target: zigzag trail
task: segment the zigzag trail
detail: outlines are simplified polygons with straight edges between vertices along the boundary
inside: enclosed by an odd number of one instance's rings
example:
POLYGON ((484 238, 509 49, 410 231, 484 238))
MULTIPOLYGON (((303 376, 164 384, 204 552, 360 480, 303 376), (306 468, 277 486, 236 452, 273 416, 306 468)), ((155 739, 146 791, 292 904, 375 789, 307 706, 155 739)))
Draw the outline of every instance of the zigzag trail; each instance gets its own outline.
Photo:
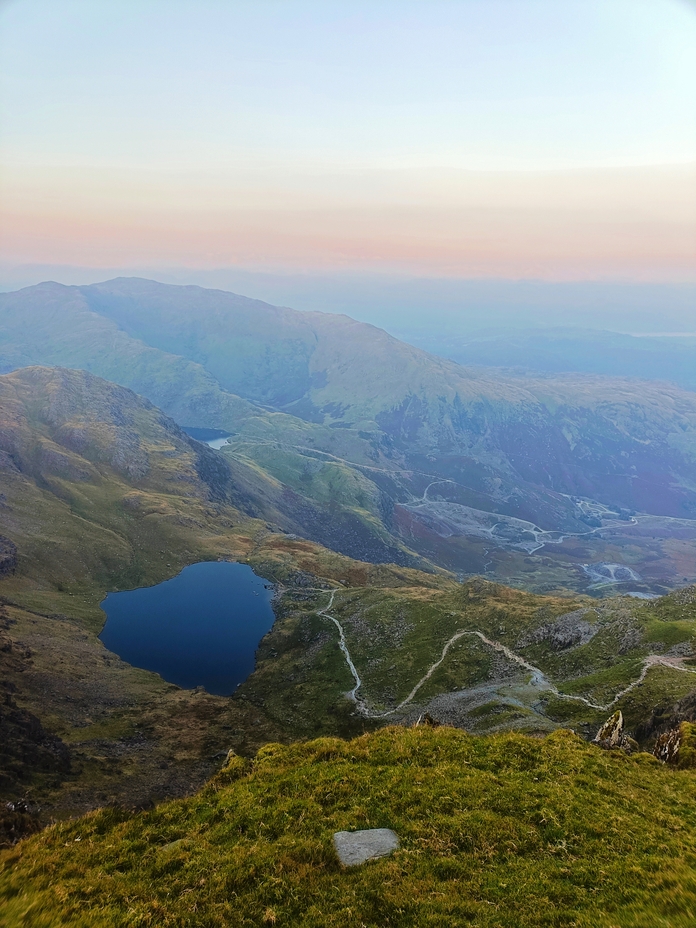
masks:
POLYGON ((346 661, 355 681, 355 685, 348 695, 362 710, 362 703, 358 700, 357 691, 362 685, 361 679, 351 658, 346 642, 343 628, 338 620, 334 617, 328 614, 333 605, 336 590, 332 590, 330 594, 330 599, 328 604, 324 609, 317 612, 317 615, 325 617, 331 620, 337 626, 339 633, 339 646, 345 657, 346 661))
MULTIPOLYGON (((617 693, 608 704, 595 703, 585 697, 561 693, 542 671, 512 651, 504 644, 491 640, 479 631, 459 630, 445 643, 440 657, 421 678, 402 702, 393 709, 379 713, 372 712, 357 694, 362 685, 362 681, 350 655, 341 623, 329 613, 332 608, 337 590, 330 590, 330 601, 325 608, 317 611, 317 615, 325 617, 335 624, 339 632, 339 647, 343 653, 356 685, 347 695, 355 702, 359 712, 367 718, 380 719, 393 715, 401 710, 411 702, 422 687, 443 662, 451 646, 460 639, 467 636, 476 636, 486 645, 502 654, 509 660, 519 665, 532 674, 532 682, 548 690, 559 698, 581 702, 589 707, 602 711, 608 711, 625 695, 643 682, 650 668, 656 665, 662 665, 681 672, 696 674, 696 670, 683 666, 683 658, 673 658, 653 654, 644 658, 640 675, 636 680, 617 693)), ((329 592, 317 589, 316 592, 329 592)))

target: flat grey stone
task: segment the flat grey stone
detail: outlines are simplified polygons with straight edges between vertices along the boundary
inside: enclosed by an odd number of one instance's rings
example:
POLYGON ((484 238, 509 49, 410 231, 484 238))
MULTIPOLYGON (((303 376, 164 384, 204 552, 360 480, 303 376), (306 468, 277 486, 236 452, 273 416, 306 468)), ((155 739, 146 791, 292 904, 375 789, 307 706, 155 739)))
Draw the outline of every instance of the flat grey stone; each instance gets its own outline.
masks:
POLYGON ((334 834, 334 843, 339 859, 344 866, 355 866, 372 859, 389 855, 400 846, 399 837, 390 829, 378 828, 350 832, 342 831, 334 834))

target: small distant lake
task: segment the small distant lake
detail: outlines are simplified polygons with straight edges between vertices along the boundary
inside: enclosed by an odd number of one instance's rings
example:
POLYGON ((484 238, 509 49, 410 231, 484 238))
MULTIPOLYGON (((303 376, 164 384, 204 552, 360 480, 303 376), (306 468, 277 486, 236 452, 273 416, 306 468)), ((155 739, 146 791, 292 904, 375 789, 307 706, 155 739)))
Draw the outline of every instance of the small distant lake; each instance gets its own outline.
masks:
POLYGON ((224 562, 204 562, 187 567, 177 576, 156 586, 108 594, 100 605, 108 617, 99 637, 106 647, 134 666, 156 672, 166 680, 183 688, 202 686, 209 692, 218 695, 229 695, 253 672, 256 650, 261 639, 272 627, 274 618, 271 602, 273 591, 269 582, 256 575, 248 565, 224 562))
POLYGON ((205 443, 210 447, 216 450, 221 450, 221 448, 229 443, 229 436, 224 438, 220 438, 209 440, 205 443))
POLYGON ((227 444, 230 437, 229 433, 216 429, 208 428, 184 427, 184 431, 191 437, 203 443, 216 450, 220 450, 223 446, 227 444))

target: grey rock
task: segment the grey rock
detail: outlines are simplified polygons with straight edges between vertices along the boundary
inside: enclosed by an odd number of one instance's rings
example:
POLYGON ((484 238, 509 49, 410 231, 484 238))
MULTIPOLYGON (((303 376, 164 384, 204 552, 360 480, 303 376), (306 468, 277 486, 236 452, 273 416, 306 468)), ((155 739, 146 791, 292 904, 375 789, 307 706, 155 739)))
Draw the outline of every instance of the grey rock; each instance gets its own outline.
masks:
POLYGON ((696 584, 694 584, 677 591, 670 595, 670 599, 677 604, 684 605, 696 602, 696 584))
POLYGON ((618 653, 623 654, 627 653, 640 645, 643 636, 641 630, 634 626, 630 626, 625 630, 618 648, 618 653))
POLYGON ((690 642, 684 641, 686 642, 680 642, 672 646, 664 652, 666 657, 690 657, 694 656, 694 652, 690 642))
POLYGON ((620 747, 624 738, 624 721, 621 711, 616 711, 599 729, 593 741, 603 747, 610 748, 620 747))
POLYGON ((392 829, 379 828, 350 832, 342 831, 334 834, 334 843, 339 859, 344 866, 357 866, 369 860, 389 855, 400 846, 399 838, 392 829))
POLYGON ((522 648, 535 644, 544 643, 553 651, 559 651, 583 645, 592 640, 599 630, 599 625, 588 622, 584 617, 595 610, 581 609, 560 616, 555 621, 543 625, 518 640, 517 647, 522 648))
POLYGON ((631 753, 638 749, 638 743, 624 732, 624 720, 621 711, 616 711, 600 728, 594 739, 594 743, 607 750, 620 749, 628 753, 631 753))

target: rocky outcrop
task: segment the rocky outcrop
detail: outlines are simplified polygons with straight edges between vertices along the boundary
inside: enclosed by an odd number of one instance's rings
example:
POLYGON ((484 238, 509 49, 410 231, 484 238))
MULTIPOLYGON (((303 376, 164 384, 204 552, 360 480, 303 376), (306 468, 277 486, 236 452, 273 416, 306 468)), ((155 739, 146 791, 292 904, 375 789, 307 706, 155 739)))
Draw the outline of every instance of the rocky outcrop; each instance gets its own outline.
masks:
POLYGON ((21 839, 35 833, 40 830, 41 826, 40 820, 26 800, 21 799, 7 802, 0 809, 0 848, 6 848, 14 846, 21 839))
POLYGON ((517 648, 522 648, 535 644, 543 643, 555 652, 586 644, 596 635, 599 629, 599 625, 588 622, 585 617, 593 611, 589 609, 579 609, 561 616, 554 621, 543 625, 520 639, 517 644, 517 648))
POLYGON ((9 539, 0 535, 0 578, 14 573, 18 565, 17 549, 14 543, 9 539))
POLYGON ((683 721, 679 726, 659 735, 654 746, 653 755, 664 763, 681 768, 696 768, 696 726, 683 721))
POLYGON ((652 754, 664 763, 675 764, 677 761, 682 740, 681 728, 677 728, 664 733, 658 737, 652 754))
POLYGON ((593 741, 605 750, 612 750, 619 749, 631 753, 639 748, 638 744, 634 739, 627 735, 624 729, 624 720, 621 711, 617 711, 600 727, 593 741))
MULTIPOLYGON (((696 722, 696 690, 672 705, 658 705, 653 708, 650 714, 636 729, 635 733, 638 740, 642 742, 651 740, 655 736, 659 737, 677 728, 684 722, 696 722)), ((671 653, 672 649, 666 653, 671 653)))
POLYGON ((691 585, 683 588, 671 594, 669 598, 676 604, 681 605, 687 605, 696 602, 696 585, 691 585))

